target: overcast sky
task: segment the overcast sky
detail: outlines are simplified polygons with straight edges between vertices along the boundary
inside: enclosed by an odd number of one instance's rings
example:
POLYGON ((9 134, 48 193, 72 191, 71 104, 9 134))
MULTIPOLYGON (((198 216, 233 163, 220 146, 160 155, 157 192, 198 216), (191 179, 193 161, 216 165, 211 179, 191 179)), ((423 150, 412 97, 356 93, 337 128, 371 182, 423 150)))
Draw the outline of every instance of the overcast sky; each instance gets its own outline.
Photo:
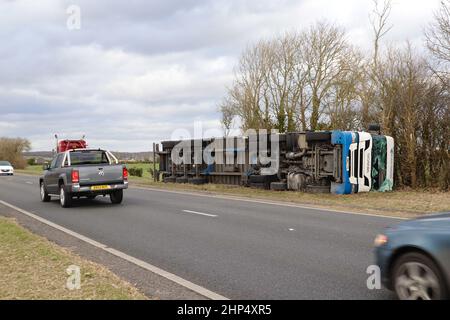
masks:
MULTIPOLYGON (((371 34, 368 16, 372 6, 372 0, 253 0, 175 0, 87 0, 83 1, 43 0, 0 0, 0 136, 25 137, 32 141, 33 150, 52 150, 54 133, 70 139, 86 134, 90 146, 123 151, 145 151, 151 149, 152 142, 171 138, 174 130, 181 128, 193 130, 194 122, 201 121, 203 129, 220 128, 217 106, 232 81, 233 69, 241 52, 247 44, 287 31, 301 30, 315 21, 326 19, 346 27, 349 40, 368 51, 371 34), (77 5, 81 10, 81 29, 70 30, 67 26, 67 7, 77 5)), ((419 50, 423 43, 422 31, 439 5, 439 0, 394 0, 390 21, 394 26, 384 43, 402 43, 408 38, 419 50)))

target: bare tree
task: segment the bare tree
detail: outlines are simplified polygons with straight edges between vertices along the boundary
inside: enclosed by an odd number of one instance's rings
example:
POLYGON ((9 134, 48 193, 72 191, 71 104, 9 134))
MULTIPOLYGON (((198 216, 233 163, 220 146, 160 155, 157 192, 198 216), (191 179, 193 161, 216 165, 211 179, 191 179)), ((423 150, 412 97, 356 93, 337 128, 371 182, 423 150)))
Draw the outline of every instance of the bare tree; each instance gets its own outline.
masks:
POLYGON ((26 167, 26 162, 23 156, 23 152, 30 150, 31 146, 30 142, 28 140, 21 138, 12 138, 0 137, 0 159, 3 160, 8 161, 16 168, 22 169, 26 167))
POLYGON ((435 21, 429 25, 425 33, 426 39, 426 43, 427 47, 434 56, 440 61, 449 65, 450 61, 450 0, 442 0, 440 8, 435 14, 435 21))
MULTIPOLYGON (((247 48, 242 55, 236 70, 233 84, 219 107, 222 113, 222 122, 227 135, 236 116, 244 129, 276 128, 280 131, 335 129, 348 130, 364 130, 371 121, 381 123, 384 134, 393 136, 395 143, 395 173, 397 186, 439 186, 446 191, 450 184, 450 158, 449 154, 450 132, 450 101, 448 72, 433 72, 429 67, 429 58, 420 55, 410 46, 381 50, 381 40, 392 27, 388 22, 392 3, 388 0, 381 3, 375 0, 371 20, 374 35, 372 55, 364 56, 359 49, 349 44, 344 30, 336 25, 320 22, 303 31, 283 34, 272 39, 261 41, 247 48)), ((441 9, 436 15, 436 21, 429 29, 427 35, 429 49, 442 65, 448 65, 448 34, 449 0, 444 0, 441 9)))
POLYGON ((377 0, 373 0, 374 8, 370 16, 370 20, 372 27, 374 35, 373 46, 374 46, 373 59, 373 66, 375 70, 377 67, 379 52, 381 38, 387 34, 391 30, 393 26, 388 24, 388 20, 392 9, 391 0, 385 0, 381 3, 377 0))
POLYGON ((310 122, 310 129, 313 130, 321 129, 319 123, 326 107, 334 85, 339 82, 340 78, 344 76, 348 70, 346 64, 342 62, 352 54, 352 49, 345 39, 345 34, 344 30, 336 26, 324 22, 320 22, 311 27, 307 32, 303 33, 303 61, 308 67, 307 81, 309 93, 311 95, 310 122))

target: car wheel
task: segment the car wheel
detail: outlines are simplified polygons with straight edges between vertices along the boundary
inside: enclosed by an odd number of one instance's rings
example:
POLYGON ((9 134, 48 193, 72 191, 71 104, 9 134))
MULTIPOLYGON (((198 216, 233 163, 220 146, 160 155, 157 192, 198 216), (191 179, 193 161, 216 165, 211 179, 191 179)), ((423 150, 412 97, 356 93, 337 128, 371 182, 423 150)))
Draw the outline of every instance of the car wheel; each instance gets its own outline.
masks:
POLYGON ((423 254, 419 253, 407 253, 399 258, 395 263, 393 269, 393 287, 397 295, 400 300, 439 300, 447 298, 447 292, 442 275, 435 263, 430 258, 423 254))
POLYGON ((40 185, 40 193, 41 201, 44 202, 48 202, 52 199, 51 198, 47 192, 46 190, 43 182, 41 182, 40 185))
POLYGON ((71 206, 72 202, 72 197, 70 193, 65 190, 64 185, 61 185, 60 188, 60 203, 63 208, 67 208, 71 206))
POLYGON ((110 194, 110 199, 113 204, 120 204, 123 200, 123 190, 117 190, 110 194))

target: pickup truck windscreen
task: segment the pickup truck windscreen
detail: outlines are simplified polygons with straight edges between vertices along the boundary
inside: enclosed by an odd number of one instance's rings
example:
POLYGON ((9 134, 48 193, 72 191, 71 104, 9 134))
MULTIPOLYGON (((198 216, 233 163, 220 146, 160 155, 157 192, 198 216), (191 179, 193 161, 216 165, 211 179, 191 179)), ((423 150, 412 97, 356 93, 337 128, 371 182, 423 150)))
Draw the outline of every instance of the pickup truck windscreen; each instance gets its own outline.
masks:
POLYGON ((70 152, 70 156, 71 164, 72 166, 83 165, 92 165, 105 164, 109 164, 109 160, 106 154, 107 153, 103 151, 92 150, 88 151, 76 151, 70 152))

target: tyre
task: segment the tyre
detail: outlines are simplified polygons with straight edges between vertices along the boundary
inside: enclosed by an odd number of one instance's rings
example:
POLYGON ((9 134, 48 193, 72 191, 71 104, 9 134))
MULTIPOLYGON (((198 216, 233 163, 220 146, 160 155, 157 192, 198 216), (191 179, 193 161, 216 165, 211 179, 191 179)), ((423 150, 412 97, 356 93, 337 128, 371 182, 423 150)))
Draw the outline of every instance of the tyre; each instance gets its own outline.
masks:
POLYGON ((110 199, 113 204, 118 204, 122 203, 123 199, 123 190, 117 190, 110 194, 110 199))
POLYGON ((271 190, 278 191, 283 191, 287 190, 287 183, 283 182, 271 182, 270 187, 271 190))
POLYGON ((269 185, 266 183, 260 183, 254 182, 250 182, 250 188, 257 189, 269 189, 269 185))
POLYGON ((312 185, 307 185, 306 188, 306 192, 309 193, 330 193, 330 186, 312 185))
POLYGON ((331 132, 306 132, 306 141, 309 142, 332 141, 331 140, 331 132))
POLYGON ((47 192, 43 182, 41 182, 40 185, 40 193, 41 201, 44 202, 48 202, 52 199, 51 198, 47 192))
POLYGON ((435 262, 427 256, 421 253, 411 252, 400 256, 395 262, 392 271, 392 281, 394 290, 400 300, 439 300, 448 298, 448 290, 446 287, 444 278, 441 272, 435 262))
POLYGON ((190 183, 196 185, 206 184, 208 182, 206 178, 192 178, 187 181, 190 183))
POLYGON ((163 180, 164 183, 172 183, 176 182, 176 177, 165 177, 163 180))
POLYGON ((176 179, 176 183, 186 183, 188 182, 188 178, 184 177, 179 177, 177 178, 176 179))
POLYGON ((274 181, 277 179, 277 175, 250 175, 249 178, 250 183, 269 183, 274 181))
POLYGON ((68 192, 65 189, 64 185, 62 183, 60 186, 60 203, 63 208, 67 208, 71 206, 72 204, 72 195, 68 192))

